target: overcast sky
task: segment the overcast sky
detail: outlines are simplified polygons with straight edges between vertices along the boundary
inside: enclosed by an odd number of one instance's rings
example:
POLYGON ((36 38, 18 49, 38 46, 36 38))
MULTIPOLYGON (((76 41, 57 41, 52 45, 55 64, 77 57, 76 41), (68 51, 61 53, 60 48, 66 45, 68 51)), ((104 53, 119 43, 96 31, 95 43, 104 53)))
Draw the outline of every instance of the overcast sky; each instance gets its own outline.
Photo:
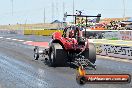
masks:
MULTIPOLYGON (((45 7, 46 22, 51 22, 53 18, 54 19, 60 19, 58 20, 62 21, 64 11, 70 13, 68 14, 72 14, 73 10, 73 0, 5 0, 0 0, 0 24, 6 24, 27 23, 41 23, 43 22, 44 14, 44 9, 45 7), (52 16, 52 11, 53 11, 56 16, 52 16), (13 1, 13 9, 12 8, 12 1, 13 1), (52 5, 54 8, 54 10, 52 10, 52 5), (12 9, 13 11, 13 15, 12 13, 12 9)), ((75 4, 75 10, 83 10, 83 14, 92 15, 96 15, 99 13, 103 14, 102 15, 102 18, 108 18, 123 17, 124 11, 124 5, 125 7, 125 16, 128 17, 132 17, 132 0, 74 0, 75 4), (125 3, 122 2, 125 1, 125 3)))

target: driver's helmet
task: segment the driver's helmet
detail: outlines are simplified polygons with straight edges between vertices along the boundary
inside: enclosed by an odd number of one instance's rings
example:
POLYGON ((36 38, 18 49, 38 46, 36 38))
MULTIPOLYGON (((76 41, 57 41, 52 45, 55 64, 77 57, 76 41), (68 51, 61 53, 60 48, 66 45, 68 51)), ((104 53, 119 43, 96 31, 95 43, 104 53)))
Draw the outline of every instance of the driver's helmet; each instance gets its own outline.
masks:
POLYGON ((74 29, 72 27, 71 30, 69 32, 69 37, 72 38, 74 37, 74 29))

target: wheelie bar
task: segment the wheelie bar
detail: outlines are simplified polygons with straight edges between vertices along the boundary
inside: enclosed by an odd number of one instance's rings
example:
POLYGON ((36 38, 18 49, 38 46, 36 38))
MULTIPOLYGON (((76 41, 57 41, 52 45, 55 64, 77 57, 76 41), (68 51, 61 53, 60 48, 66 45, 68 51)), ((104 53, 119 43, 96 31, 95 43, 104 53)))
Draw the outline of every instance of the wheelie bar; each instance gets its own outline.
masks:
POLYGON ((91 67, 92 67, 92 69, 96 70, 96 65, 95 65, 87 59, 85 59, 82 55, 81 57, 83 58, 80 58, 76 59, 75 63, 76 63, 78 67, 83 67, 81 68, 87 69, 91 67))

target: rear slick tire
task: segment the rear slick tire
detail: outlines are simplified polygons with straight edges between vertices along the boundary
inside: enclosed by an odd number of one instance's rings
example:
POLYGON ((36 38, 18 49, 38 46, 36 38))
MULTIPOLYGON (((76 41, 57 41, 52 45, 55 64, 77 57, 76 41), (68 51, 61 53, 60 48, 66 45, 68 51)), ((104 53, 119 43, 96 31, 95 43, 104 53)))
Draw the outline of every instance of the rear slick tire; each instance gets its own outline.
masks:
POLYGON ((89 60, 94 64, 96 60, 96 48, 93 43, 89 43, 89 60))
POLYGON ((66 55, 67 55, 65 51, 63 50, 62 46, 58 43, 53 43, 53 45, 52 43, 50 47, 49 58, 49 65, 52 67, 56 67, 65 66, 66 62, 66 55))
POLYGON ((86 59, 90 59, 88 60, 94 64, 96 60, 96 48, 93 43, 89 43, 89 49, 85 51, 84 50, 84 55, 86 59))

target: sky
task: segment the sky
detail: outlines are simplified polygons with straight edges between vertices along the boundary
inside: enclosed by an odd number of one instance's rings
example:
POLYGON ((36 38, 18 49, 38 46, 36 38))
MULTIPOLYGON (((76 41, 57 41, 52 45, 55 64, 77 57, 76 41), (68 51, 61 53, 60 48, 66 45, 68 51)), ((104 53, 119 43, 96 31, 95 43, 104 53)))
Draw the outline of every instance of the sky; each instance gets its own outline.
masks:
POLYGON ((84 15, 96 15, 99 13, 101 13, 102 17, 100 18, 119 18, 123 17, 124 13, 125 12, 125 17, 132 17, 132 4, 131 6, 132 0, 5 0, 0 0, 0 25, 15 24, 20 23, 18 24, 23 24, 40 23, 44 23, 44 7, 45 9, 45 22, 48 23, 52 22, 52 21, 57 19, 61 21, 63 20, 64 12, 66 12, 69 14, 73 14, 73 1, 74 1, 74 10, 82 10, 84 15), (125 11, 124 10, 125 7, 125 11))

